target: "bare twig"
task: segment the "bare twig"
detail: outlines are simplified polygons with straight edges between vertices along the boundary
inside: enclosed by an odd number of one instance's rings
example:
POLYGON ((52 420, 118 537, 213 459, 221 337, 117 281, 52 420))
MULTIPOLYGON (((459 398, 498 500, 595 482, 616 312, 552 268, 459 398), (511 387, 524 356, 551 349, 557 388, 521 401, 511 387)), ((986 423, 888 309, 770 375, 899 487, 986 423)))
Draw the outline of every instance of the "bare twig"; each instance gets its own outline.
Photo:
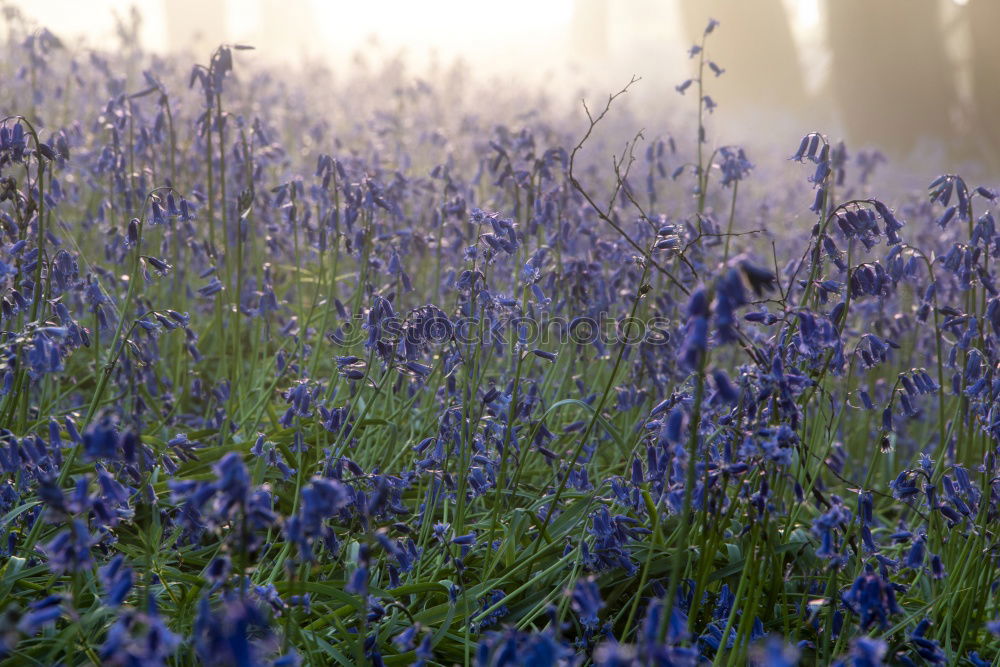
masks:
MULTIPOLYGON (((568 176, 572 185, 581 195, 600 218, 607 223, 650 263, 649 264, 662 274, 686 295, 690 295, 690 290, 671 272, 660 264, 651 256, 650 252, 633 240, 610 215, 614 201, 623 185, 621 179, 617 179, 616 186, 607 210, 601 208, 579 182, 574 174, 575 157, 592 134, 596 126, 608 113, 614 100, 627 92, 640 78, 633 76, 629 83, 619 91, 609 96, 604 108, 598 115, 594 116, 584 100, 583 106, 588 118, 589 126, 581 139, 573 149, 570 155, 568 176)), ((621 162, 615 162, 619 166, 625 159, 624 155, 621 162)))

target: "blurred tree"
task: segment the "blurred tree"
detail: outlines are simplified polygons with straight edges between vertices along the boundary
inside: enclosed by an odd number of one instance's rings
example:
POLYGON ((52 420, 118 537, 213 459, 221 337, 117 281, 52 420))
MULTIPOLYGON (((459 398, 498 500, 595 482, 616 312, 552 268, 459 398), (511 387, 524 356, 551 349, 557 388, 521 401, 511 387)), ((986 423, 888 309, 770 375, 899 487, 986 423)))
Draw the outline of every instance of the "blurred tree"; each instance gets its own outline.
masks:
POLYGON ((854 145, 871 144, 899 153, 911 150, 923 136, 948 141, 953 138, 949 112, 956 98, 956 88, 952 66, 946 54, 944 29, 937 0, 825 0, 827 39, 831 53, 831 91, 849 139, 854 145))
POLYGON ((207 58, 211 51, 226 40, 226 8, 223 0, 164 0, 168 47, 172 52, 187 52, 196 57, 198 62, 207 58))
POLYGON ((971 35, 971 68, 972 92, 979 149, 985 149, 989 159, 996 163, 1000 162, 1000 31, 1000 3, 996 0, 971 0, 966 8, 971 35))
POLYGON ((710 17, 718 20, 724 33, 710 39, 707 51, 710 58, 726 71, 726 75, 711 83, 711 96, 721 103, 747 106, 779 108, 792 112, 803 108, 807 101, 804 79, 791 28, 782 0, 678 0, 685 33, 692 44, 700 43, 704 29, 710 17))
POLYGON ((260 0, 260 30, 254 46, 269 51, 271 55, 287 62, 294 62, 314 54, 315 48, 320 42, 318 27, 314 14, 316 10, 305 0, 260 0))
POLYGON ((137 6, 132 5, 124 15, 120 14, 116 11, 112 12, 115 22, 116 32, 120 42, 120 52, 126 56, 127 70, 127 80, 135 80, 137 66, 141 59, 142 43, 140 36, 143 16, 137 6))
POLYGON ((608 4, 607 0, 574 0, 571 33, 572 56, 576 60, 583 62, 598 60, 607 57, 609 44, 608 4))

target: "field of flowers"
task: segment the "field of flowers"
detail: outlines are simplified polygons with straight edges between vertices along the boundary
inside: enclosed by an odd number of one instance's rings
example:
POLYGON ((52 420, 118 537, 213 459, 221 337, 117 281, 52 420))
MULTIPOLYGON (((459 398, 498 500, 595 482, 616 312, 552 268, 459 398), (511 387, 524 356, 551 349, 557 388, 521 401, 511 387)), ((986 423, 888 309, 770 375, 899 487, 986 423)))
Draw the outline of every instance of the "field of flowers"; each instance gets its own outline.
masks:
POLYGON ((0 665, 363 665, 594 665, 995 664, 1000 657, 997 558, 1000 318, 994 256, 1000 256, 996 190, 949 173, 890 202, 870 190, 872 171, 888 169, 878 152, 853 152, 821 133, 790 137, 766 159, 798 167, 790 183, 754 167, 744 148, 715 141, 711 128, 712 40, 726 38, 713 21, 691 53, 692 79, 677 85, 677 105, 690 109, 687 138, 651 127, 622 146, 599 139, 635 83, 564 118, 527 94, 481 90, 457 69, 418 81, 390 63, 337 77, 319 70, 305 81, 244 62, 247 46, 220 46, 203 66, 141 53, 72 52, 47 30, 16 36, 6 45, 0 102, 0 433, 0 665))

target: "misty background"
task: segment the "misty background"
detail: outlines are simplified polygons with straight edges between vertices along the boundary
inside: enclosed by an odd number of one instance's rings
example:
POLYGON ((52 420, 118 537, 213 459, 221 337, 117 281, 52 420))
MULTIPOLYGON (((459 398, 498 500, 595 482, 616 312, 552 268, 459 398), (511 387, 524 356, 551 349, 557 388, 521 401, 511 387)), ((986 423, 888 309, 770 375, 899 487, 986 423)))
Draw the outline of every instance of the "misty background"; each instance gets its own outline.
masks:
POLYGON ((360 61, 398 58, 416 75, 458 61, 476 76, 496 78, 502 84, 545 85, 553 96, 577 103, 581 95, 601 96, 622 86, 634 73, 643 79, 634 92, 638 105, 654 116, 687 102, 676 94, 673 87, 693 73, 686 49, 699 39, 709 16, 722 23, 706 52, 726 73, 708 84, 707 91, 720 106, 711 120, 723 135, 769 141, 817 129, 845 138, 851 147, 877 146, 895 159, 914 160, 929 153, 948 162, 979 163, 994 175, 1000 172, 1000 0, 506 0, 502 3, 467 0, 377 0, 367 3, 315 0, 8 0, 1 4, 8 21, 49 28, 72 48, 135 48, 129 42, 136 34, 143 48, 160 53, 184 53, 200 63, 222 41, 255 45, 254 58, 289 68, 325 67, 336 72, 360 61))

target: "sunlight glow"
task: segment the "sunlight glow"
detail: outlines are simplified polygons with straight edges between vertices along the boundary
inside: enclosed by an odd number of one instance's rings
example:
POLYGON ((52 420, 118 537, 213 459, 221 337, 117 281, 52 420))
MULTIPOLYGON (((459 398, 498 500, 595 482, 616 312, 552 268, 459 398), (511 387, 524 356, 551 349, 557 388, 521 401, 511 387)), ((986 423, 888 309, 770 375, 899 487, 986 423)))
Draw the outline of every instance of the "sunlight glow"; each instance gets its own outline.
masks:
MULTIPOLYGON (((445 61, 460 58, 472 64, 502 63, 513 58, 540 57, 563 46, 565 29, 572 17, 573 0, 508 0, 502 3, 455 0, 377 0, 367 3, 313 0, 214 0, 226 6, 224 26, 205 26, 206 32, 222 34, 225 39, 254 44, 265 59, 296 60, 301 56, 324 57, 344 57, 377 44, 391 52, 401 51, 420 60, 434 54, 445 61)), ((13 4, 27 17, 72 42, 97 45, 115 38, 115 14, 126 17, 134 4, 143 15, 141 37, 145 47, 161 53, 169 48, 166 3, 177 0, 134 2, 127 0, 22 0, 13 4)))

